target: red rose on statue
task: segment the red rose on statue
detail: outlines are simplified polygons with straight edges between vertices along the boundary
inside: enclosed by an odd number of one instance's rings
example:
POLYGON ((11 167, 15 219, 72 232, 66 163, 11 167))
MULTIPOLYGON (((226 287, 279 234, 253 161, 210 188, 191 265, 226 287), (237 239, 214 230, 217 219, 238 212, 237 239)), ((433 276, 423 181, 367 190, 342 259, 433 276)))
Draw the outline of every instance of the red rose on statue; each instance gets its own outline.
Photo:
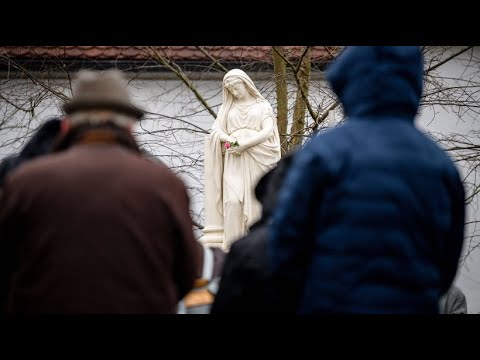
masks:
POLYGON ((227 149, 228 149, 232 147, 238 147, 239 145, 237 141, 236 141, 232 143, 228 142, 225 142, 224 146, 226 150, 227 149))

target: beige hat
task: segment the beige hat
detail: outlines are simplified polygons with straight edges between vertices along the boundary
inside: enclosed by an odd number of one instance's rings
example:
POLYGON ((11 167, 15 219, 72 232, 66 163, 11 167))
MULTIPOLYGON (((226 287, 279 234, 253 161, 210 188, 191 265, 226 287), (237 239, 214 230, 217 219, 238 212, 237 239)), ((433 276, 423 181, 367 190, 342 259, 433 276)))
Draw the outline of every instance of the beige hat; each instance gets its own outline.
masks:
POLYGON ((144 111, 131 104, 130 97, 126 87, 126 83, 122 72, 114 69, 101 72, 97 71, 83 70, 78 73, 74 87, 72 100, 64 104, 63 108, 66 114, 71 114, 75 112, 86 110, 109 110, 125 114, 133 117, 139 119, 144 115, 144 111))

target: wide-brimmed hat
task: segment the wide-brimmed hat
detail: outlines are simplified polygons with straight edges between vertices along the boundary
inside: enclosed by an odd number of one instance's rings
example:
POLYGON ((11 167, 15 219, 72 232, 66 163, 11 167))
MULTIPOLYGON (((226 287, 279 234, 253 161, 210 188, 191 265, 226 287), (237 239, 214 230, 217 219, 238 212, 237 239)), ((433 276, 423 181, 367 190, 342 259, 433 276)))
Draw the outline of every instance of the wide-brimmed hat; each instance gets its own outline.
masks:
POLYGON ((109 110, 125 114, 133 117, 139 119, 144 115, 144 111, 135 106, 131 103, 130 96, 126 88, 126 82, 121 71, 113 69, 101 72, 100 71, 82 70, 77 75, 76 84, 74 84, 73 95, 73 99, 62 106, 66 114, 71 114, 75 112, 87 110, 109 110))

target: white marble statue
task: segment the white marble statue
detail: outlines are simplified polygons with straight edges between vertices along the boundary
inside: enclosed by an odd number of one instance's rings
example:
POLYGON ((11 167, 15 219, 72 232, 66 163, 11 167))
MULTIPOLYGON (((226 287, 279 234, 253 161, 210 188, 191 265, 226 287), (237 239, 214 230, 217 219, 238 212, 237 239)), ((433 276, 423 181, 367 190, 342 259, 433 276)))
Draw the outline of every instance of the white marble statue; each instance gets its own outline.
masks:
POLYGON ((234 241, 246 233, 248 229, 261 215, 261 206, 255 198, 254 189, 260 177, 275 165, 280 159, 280 142, 276 120, 271 105, 260 93, 248 75, 240 69, 233 69, 224 76, 223 83, 223 103, 209 135, 205 139, 205 220, 206 224, 204 241, 219 242, 223 241, 223 249, 228 250, 234 241))

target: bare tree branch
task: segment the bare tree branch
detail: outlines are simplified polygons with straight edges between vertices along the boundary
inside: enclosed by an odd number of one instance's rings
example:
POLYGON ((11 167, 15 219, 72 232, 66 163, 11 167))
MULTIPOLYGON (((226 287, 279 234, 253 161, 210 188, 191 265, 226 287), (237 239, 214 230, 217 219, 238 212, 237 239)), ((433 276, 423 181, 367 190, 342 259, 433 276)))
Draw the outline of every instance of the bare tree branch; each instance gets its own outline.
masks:
POLYGON ((328 117, 329 111, 331 111, 335 109, 340 103, 339 100, 335 100, 321 115, 319 111, 318 114, 319 114, 318 118, 316 118, 314 123, 311 127, 312 132, 317 130, 319 125, 328 117))
POLYGON ((196 46, 196 48, 197 48, 211 60, 212 60, 214 66, 216 66, 222 71, 226 73, 228 72, 228 69, 223 66, 219 61, 211 56, 208 52, 204 50, 204 48, 200 46, 196 46))
POLYGON ((209 106, 193 84, 193 83, 186 75, 181 69, 178 65, 161 56, 156 49, 152 47, 148 47, 148 48, 155 59, 160 63, 176 74, 180 80, 182 80, 187 87, 192 91, 200 102, 211 115, 216 119, 217 115, 210 106, 209 106))
MULTIPOLYGON (((65 102, 69 100, 70 98, 61 93, 56 91, 49 86, 43 82, 39 80, 34 76, 33 76, 31 72, 26 70, 20 65, 11 59, 9 57, 8 60, 12 63, 15 68, 19 70, 27 76, 34 84, 39 85, 51 93, 65 102)), ((0 58, 4 58, 3 54, 2 56, 1 54, 0 58)))
POLYGON ((296 68, 295 65, 288 60, 283 54, 279 52, 275 46, 274 45, 273 49, 285 62, 292 70, 298 89, 300 89, 301 95, 302 95, 306 105, 309 113, 312 118, 315 119, 317 118, 317 113, 316 115, 306 95, 303 90, 301 85, 301 81, 298 76, 299 75, 295 72, 296 68))
POLYGON ((444 60, 430 67, 426 70, 425 69, 425 73, 428 73, 434 70, 453 59, 472 48, 474 47, 472 46, 470 46, 457 52, 448 57, 444 60))

